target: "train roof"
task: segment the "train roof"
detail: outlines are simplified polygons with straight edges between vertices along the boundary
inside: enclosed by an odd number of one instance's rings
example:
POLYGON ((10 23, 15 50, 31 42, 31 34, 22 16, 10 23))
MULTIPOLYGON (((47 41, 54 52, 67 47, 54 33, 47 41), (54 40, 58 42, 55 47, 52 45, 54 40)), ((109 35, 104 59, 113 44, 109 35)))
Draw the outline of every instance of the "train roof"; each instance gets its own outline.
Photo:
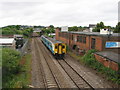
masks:
POLYGON ((49 37, 42 35, 43 36, 49 40, 53 43, 55 44, 56 43, 62 43, 62 42, 49 37))

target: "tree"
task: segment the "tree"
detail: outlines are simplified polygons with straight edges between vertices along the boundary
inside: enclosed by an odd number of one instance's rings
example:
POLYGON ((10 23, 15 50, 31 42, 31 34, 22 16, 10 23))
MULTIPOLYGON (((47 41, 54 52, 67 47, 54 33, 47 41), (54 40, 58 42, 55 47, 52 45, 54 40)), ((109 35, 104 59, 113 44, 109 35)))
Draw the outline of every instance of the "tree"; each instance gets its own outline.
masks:
POLYGON ((51 28, 54 28, 54 26, 52 25, 48 26, 51 28))
POLYGON ((3 86, 5 88, 8 86, 10 86, 10 82, 14 77, 14 76, 20 72, 21 68, 19 67, 21 67, 19 63, 21 58, 20 53, 18 51, 8 48, 3 48, 2 51, 2 72, 3 70, 2 75, 3 75, 2 78, 2 82, 4 83, 3 86))
POLYGON ((81 26, 79 26, 78 29, 78 31, 83 31, 85 28, 81 26))
POLYGON ((102 22, 99 23, 98 22, 96 26, 94 30, 93 28, 93 32, 100 32, 100 28, 101 29, 105 28, 104 23, 102 22))
POLYGON ((74 27, 69 27, 69 31, 78 31, 78 27, 76 26, 72 26, 74 27))
POLYGON ((117 23, 119 24, 117 24, 115 29, 114 32, 115 33, 120 33, 120 22, 117 23))
POLYGON ((10 26, 2 27, 2 35, 11 35, 18 34, 22 34, 28 37, 29 36, 30 36, 33 31, 33 29, 31 28, 27 28, 26 30, 26 28, 22 30, 20 30, 20 25, 12 25, 10 26))
POLYGON ((100 22, 99 26, 102 30, 104 27, 104 23, 102 22, 100 22))

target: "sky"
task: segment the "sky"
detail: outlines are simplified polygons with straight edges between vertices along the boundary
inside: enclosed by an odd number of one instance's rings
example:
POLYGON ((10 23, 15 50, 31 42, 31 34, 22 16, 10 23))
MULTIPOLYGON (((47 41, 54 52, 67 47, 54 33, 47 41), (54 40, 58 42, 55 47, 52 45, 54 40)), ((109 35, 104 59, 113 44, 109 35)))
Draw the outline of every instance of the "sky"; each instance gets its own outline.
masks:
POLYGON ((95 24, 101 22, 99 21, 103 21, 105 25, 116 26, 116 25, 118 21, 118 4, 119 0, 0 0, 0 27, 6 26, 9 25, 40 25, 47 26, 51 25, 58 26, 89 26, 89 24, 95 24))

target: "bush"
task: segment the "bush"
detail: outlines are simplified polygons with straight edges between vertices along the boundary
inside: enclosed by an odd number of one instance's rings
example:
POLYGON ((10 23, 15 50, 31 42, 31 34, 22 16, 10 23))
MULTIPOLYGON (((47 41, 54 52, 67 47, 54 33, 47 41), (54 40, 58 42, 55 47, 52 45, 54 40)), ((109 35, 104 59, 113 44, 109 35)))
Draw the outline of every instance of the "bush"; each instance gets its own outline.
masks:
POLYGON ((3 87, 6 87, 6 83, 9 83, 10 80, 11 82, 11 80, 14 76, 14 74, 17 74, 20 70, 19 59, 20 61, 20 53, 12 49, 8 48, 3 48, 2 51, 2 68, 3 74, 2 72, 3 76, 3 84, 4 82, 3 87))
POLYGON ((117 71, 119 72, 115 71, 111 69, 104 66, 102 65, 104 64, 102 64, 96 60, 93 54, 93 53, 97 51, 95 50, 89 50, 82 58, 82 62, 83 62, 88 66, 92 67, 93 68, 99 72, 104 73, 107 77, 107 79, 119 84, 120 84, 120 77, 119 73, 117 73, 120 72, 120 71, 117 71))
POLYGON ((8 35, 21 34, 25 36, 26 37, 30 37, 33 31, 33 29, 31 28, 25 28, 22 30, 20 30, 20 26, 16 25, 12 25, 14 26, 8 26, 0 28, 0 32, 2 32, 2 35, 8 35))

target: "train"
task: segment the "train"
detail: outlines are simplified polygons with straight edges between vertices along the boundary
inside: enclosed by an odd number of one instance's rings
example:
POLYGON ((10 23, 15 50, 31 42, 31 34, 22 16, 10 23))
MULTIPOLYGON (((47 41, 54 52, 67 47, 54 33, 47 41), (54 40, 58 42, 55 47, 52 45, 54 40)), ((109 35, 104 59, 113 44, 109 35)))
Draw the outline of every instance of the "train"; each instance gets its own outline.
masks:
POLYGON ((56 58, 60 58, 58 59, 64 58, 64 57, 66 53, 66 44, 60 41, 58 41, 52 38, 42 35, 41 38, 42 41, 45 45, 51 52, 55 57, 56 58))

